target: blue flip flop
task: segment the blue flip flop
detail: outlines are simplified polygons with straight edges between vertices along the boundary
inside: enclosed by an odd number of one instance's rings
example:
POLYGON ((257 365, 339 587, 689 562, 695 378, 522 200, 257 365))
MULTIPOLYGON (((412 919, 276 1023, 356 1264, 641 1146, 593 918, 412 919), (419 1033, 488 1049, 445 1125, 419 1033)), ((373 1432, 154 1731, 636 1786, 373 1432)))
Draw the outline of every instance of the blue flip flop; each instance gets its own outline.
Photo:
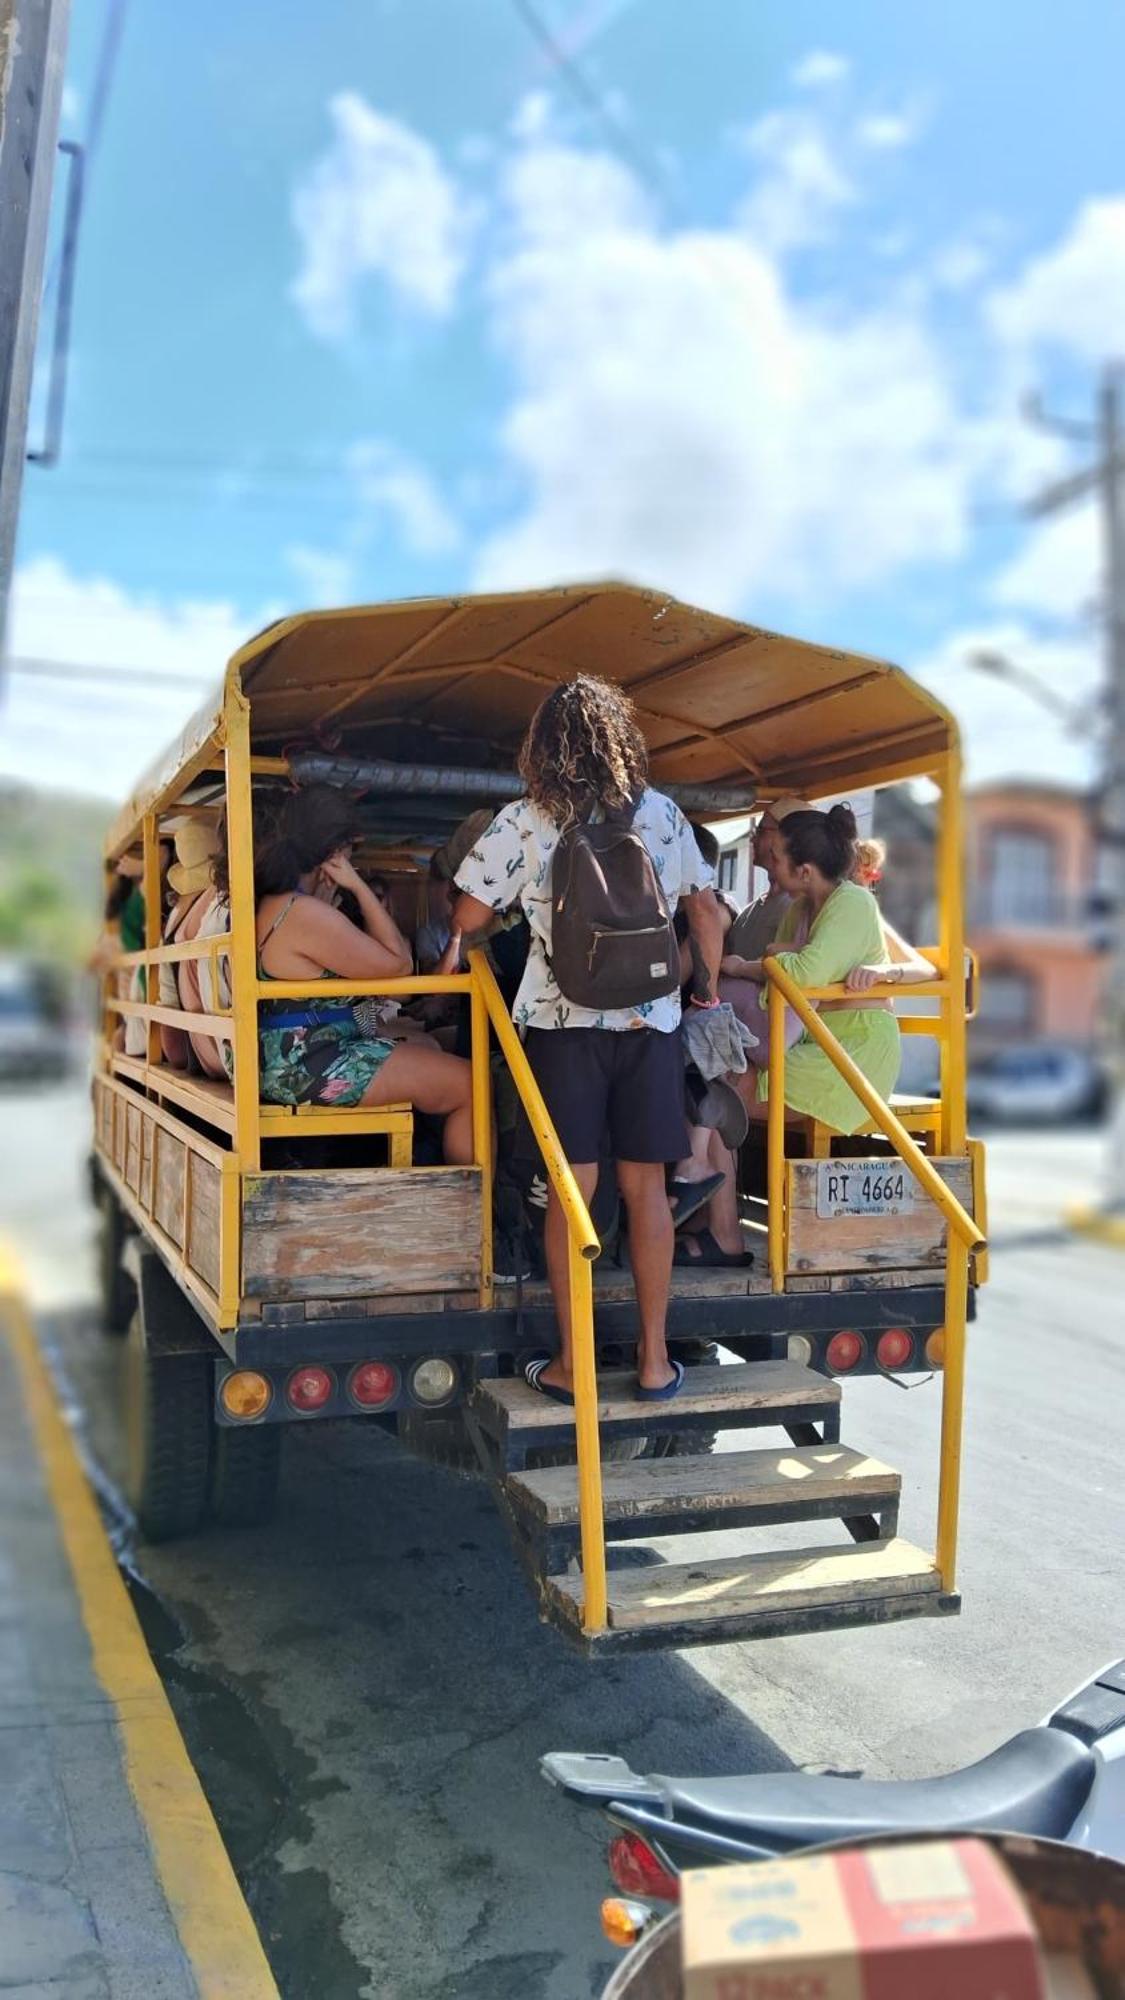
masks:
POLYGON ((672 1359, 671 1364, 674 1371, 673 1380, 662 1388, 654 1389, 638 1386, 637 1395, 638 1399, 647 1402, 667 1401, 673 1399, 679 1392, 683 1385, 686 1371, 684 1363, 672 1359))
POLYGON ((543 1396, 565 1406, 574 1407, 574 1397, 570 1392, 553 1384, 541 1381, 542 1373, 549 1364, 551 1357, 535 1358, 527 1363, 524 1373, 529 1386, 543 1396))

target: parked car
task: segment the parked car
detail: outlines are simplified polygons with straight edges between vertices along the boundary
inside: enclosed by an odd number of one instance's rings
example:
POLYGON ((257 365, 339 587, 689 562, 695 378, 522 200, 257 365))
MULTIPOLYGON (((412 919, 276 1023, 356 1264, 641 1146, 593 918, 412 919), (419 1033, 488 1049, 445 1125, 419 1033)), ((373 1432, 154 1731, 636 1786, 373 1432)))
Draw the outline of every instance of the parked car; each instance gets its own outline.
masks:
POLYGON ((19 958, 0 959, 0 1080, 11 1082, 56 1080, 65 1075, 72 1065, 72 1053, 66 1030, 65 1015, 51 983, 38 968, 19 958))
POLYGON ((1048 1123, 1097 1114, 1103 1107, 1106 1085, 1097 1065, 1089 1055, 1069 1048, 1025 1047, 1006 1050, 971 1070, 968 1081, 968 1105, 971 1116, 1010 1122, 1048 1123))

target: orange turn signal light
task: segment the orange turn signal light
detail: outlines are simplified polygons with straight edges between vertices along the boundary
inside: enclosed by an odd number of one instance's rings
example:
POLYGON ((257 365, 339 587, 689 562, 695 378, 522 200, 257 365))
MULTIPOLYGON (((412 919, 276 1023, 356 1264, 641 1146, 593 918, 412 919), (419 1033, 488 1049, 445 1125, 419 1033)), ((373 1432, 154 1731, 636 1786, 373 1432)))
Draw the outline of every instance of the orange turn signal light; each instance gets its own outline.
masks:
POLYGON ((611 1944, 623 1949, 633 1946, 642 1936, 651 1923, 653 1914, 646 1906, 618 1898, 606 1898, 601 1905, 601 1920, 604 1935, 611 1944))
POLYGON ((260 1418, 268 1408, 272 1397, 272 1387, 269 1379, 255 1370, 236 1370, 224 1378, 219 1391, 220 1402, 225 1414, 234 1420, 246 1422, 260 1418))
POLYGON ((925 1355, 928 1363, 934 1370, 941 1370, 944 1364, 945 1338, 944 1328, 939 1328, 932 1332, 927 1338, 925 1345, 925 1355))

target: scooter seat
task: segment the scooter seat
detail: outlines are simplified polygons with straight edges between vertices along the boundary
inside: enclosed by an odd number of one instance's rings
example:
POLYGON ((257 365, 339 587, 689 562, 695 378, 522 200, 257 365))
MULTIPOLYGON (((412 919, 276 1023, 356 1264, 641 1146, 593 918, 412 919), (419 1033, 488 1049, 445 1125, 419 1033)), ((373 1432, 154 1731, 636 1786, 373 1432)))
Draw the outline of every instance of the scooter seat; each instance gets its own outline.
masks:
POLYGON ((981 1760, 947 1776, 915 1781, 883 1781, 837 1776, 811 1776, 800 1772, 686 1780, 652 1777, 667 1812, 674 1817, 780 1851, 887 1832, 1006 1831, 1059 1839, 1069 1831, 1092 1788, 1097 1766, 1095 1755, 1072 1736, 1047 1726, 1026 1730, 981 1760))

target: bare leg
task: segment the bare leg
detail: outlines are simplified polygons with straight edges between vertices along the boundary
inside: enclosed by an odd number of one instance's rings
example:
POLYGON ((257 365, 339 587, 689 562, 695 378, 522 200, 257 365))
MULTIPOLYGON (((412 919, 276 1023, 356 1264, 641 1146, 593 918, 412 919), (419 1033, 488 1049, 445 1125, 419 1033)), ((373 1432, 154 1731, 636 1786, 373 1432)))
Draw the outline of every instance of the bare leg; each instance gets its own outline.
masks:
POLYGON ((436 1048, 413 1042, 397 1046, 370 1084, 361 1101, 372 1108, 400 1101, 410 1101, 418 1110, 444 1118, 443 1151, 447 1164, 470 1165, 474 1157, 472 1124, 471 1067, 467 1061, 436 1048))
POLYGON ((639 1314, 638 1375, 642 1388, 662 1388, 674 1379, 666 1344, 666 1322, 675 1235, 664 1186, 664 1164, 617 1161, 618 1180, 628 1215, 629 1245, 639 1314))
MULTIPOLYGON (((569 1275, 569 1233, 566 1218, 552 1183, 548 1179, 548 1196, 544 1235, 546 1262, 559 1331, 560 1351, 544 1370, 542 1378, 553 1385, 573 1392, 573 1357, 569 1275)), ((589 1207, 597 1182, 600 1164, 572 1164, 572 1171, 584 1201, 589 1207)), ((663 1169, 660 1169, 660 1189, 663 1200, 663 1169)), ((670 1214, 664 1202, 665 1213, 670 1225, 670 1214)))
POLYGON ((706 1178, 716 1170, 711 1161, 710 1152, 711 1128, 694 1125, 689 1128, 691 1149, 690 1154, 677 1163, 674 1170, 675 1178, 687 1182, 697 1182, 706 1178))

